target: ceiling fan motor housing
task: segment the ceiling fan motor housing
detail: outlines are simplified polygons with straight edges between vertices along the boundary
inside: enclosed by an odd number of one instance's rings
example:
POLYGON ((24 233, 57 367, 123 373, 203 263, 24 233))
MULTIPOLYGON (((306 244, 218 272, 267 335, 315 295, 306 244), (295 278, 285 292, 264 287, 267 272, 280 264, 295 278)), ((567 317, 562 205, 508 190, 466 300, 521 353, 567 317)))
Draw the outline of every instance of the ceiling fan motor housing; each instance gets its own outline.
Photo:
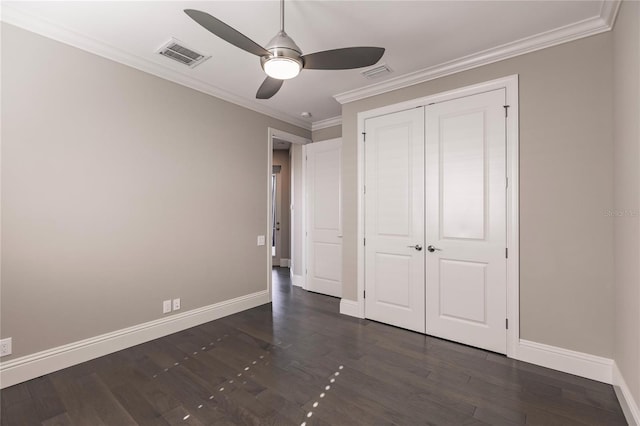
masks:
POLYGON ((274 58, 281 58, 286 60, 290 60, 297 63, 301 69, 304 65, 301 56, 302 53, 300 48, 296 44, 284 31, 280 31, 264 48, 272 54, 269 56, 261 56, 261 67, 264 69, 266 63, 274 58))

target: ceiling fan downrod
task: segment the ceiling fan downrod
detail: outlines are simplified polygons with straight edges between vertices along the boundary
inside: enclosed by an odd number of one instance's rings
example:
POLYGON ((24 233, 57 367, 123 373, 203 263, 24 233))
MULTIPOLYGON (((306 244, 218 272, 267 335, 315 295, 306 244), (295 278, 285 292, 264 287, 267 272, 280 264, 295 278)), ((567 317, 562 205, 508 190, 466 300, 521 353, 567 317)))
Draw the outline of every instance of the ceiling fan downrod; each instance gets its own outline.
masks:
POLYGON ((284 32, 284 21, 285 17, 284 12, 284 0, 280 0, 280 31, 283 32, 284 32))

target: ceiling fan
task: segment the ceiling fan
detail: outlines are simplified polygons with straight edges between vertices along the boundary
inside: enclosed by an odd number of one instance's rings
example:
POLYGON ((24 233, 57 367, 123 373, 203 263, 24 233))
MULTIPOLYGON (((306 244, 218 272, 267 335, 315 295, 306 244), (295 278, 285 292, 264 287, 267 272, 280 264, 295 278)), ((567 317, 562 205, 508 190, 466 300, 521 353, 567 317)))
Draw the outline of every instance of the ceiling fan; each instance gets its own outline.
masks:
POLYGON ((364 67, 373 65, 378 62, 386 49, 378 47, 351 47, 324 51, 303 55, 301 50, 296 44, 286 33, 284 29, 284 0, 280 0, 280 30, 276 35, 264 48, 233 28, 207 13, 198 10, 190 9, 183 10, 187 15, 210 32, 237 47, 260 57, 260 63, 267 76, 257 92, 256 99, 269 99, 277 93, 282 85, 284 80, 296 77, 302 69, 333 70, 344 70, 364 67))

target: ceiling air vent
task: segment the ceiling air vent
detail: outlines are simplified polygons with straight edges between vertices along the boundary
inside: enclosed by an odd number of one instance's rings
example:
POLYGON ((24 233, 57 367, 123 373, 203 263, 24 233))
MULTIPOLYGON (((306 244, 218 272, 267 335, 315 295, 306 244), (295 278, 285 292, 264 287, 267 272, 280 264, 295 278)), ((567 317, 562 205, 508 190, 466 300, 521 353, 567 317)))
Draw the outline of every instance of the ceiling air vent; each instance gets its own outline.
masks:
POLYGON ((204 55, 190 48, 186 47, 183 43, 176 39, 172 38, 169 42, 165 43, 157 52, 159 54, 174 60, 180 63, 188 66, 193 68, 211 57, 204 55))
POLYGON ((362 71, 361 74, 366 78, 370 79, 374 79, 379 78, 388 74, 392 73, 393 71, 387 64, 382 64, 375 67, 362 71))

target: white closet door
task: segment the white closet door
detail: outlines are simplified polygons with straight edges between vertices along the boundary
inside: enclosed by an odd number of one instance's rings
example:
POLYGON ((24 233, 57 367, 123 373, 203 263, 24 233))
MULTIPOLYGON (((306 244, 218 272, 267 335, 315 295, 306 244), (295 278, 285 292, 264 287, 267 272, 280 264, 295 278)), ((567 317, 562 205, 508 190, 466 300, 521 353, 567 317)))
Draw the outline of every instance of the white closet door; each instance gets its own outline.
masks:
POLYGON ((419 332, 425 332, 425 306, 424 243, 424 116, 423 107, 365 120, 366 139, 365 146, 365 234, 366 238, 365 251, 365 311, 368 318, 419 332))
POLYGON ((485 93, 431 105, 425 108, 426 122, 426 194, 427 218, 426 235, 427 319, 426 333, 444 338, 501 353, 506 353, 506 177, 505 90, 501 89, 485 93))
POLYGON ((327 141, 313 143, 305 146, 306 156, 307 246, 307 270, 306 289, 312 291, 337 297, 342 297, 342 251, 341 218, 341 151, 342 143, 341 138, 327 141))

